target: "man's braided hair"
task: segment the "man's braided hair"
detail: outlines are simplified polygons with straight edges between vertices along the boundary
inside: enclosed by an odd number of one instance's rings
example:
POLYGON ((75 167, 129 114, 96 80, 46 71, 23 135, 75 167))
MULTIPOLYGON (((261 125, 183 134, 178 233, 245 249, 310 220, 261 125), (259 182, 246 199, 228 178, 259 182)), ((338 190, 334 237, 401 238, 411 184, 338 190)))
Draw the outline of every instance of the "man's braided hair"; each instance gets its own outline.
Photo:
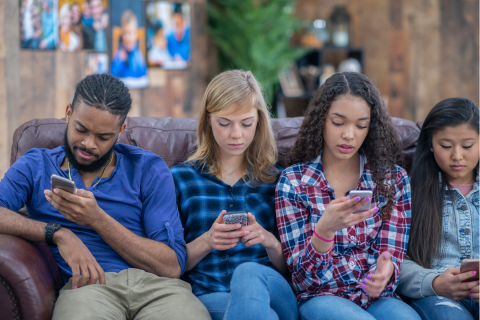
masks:
POLYGON ((120 79, 108 74, 96 74, 87 76, 77 84, 73 101, 71 105, 72 111, 81 102, 101 110, 106 110, 115 115, 120 115, 120 125, 124 122, 131 107, 132 101, 128 89, 120 79))

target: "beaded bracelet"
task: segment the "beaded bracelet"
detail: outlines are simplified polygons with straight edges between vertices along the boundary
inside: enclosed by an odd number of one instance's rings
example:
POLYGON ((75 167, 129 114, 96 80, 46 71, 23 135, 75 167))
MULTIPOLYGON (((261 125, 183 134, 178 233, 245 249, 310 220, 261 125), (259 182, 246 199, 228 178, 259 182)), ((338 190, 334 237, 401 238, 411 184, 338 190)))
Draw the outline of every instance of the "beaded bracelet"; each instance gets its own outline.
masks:
POLYGON ((314 229, 313 232, 315 235, 317 237, 322 240, 326 242, 330 242, 334 241, 334 238, 330 240, 325 239, 318 235, 315 231, 314 229))

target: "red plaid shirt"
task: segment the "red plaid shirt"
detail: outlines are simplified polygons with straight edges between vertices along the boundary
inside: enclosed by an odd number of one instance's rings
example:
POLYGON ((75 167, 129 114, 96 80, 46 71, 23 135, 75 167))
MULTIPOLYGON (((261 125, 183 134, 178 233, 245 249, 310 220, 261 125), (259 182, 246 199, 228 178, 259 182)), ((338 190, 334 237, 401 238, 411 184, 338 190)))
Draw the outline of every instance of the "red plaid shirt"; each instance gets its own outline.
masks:
MULTIPOLYGON (((387 251, 391 252, 394 269, 394 274, 382 293, 380 297, 394 296, 394 291, 399 281, 399 267, 406 253, 410 227, 411 213, 411 200, 409 179, 404 169, 396 166, 391 181, 395 186, 395 197, 390 218, 381 219, 380 211, 364 221, 351 227, 337 231, 334 240, 334 244, 327 253, 319 253, 314 249, 311 240, 315 226, 328 204, 335 199, 334 191, 327 181, 323 171, 320 156, 310 162, 304 162, 288 168, 281 174, 276 192, 276 216, 284 255, 291 273, 293 285, 298 301, 322 295, 334 295, 343 297, 354 302, 365 309, 377 299, 367 296, 360 287, 367 274, 375 272, 377 259, 380 253, 387 251)), ((378 195, 368 163, 366 162, 356 190, 372 190, 376 207, 382 208, 387 200, 378 195)))

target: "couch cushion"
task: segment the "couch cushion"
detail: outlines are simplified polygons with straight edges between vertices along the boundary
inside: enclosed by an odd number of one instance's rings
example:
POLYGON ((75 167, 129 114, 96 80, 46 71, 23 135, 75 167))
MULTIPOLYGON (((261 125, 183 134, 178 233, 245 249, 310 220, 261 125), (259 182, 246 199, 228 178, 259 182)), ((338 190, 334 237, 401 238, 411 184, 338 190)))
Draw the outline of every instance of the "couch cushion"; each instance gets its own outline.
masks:
MULTIPOLYGON (((120 142, 140 147, 151 151, 161 157, 169 167, 173 166, 185 160, 193 151, 196 145, 196 133, 197 119, 165 117, 135 117, 127 119, 127 128, 124 135, 122 135, 120 142)), ((64 119, 37 119, 27 122, 18 128, 14 133, 11 156, 11 164, 32 148, 54 148, 63 144, 63 137, 66 124, 64 119)), ((293 146, 300 127, 303 121, 303 117, 272 119, 272 126, 277 143, 279 154, 278 164, 283 167, 287 166, 289 152, 293 146)), ((404 158, 404 167, 409 171, 420 129, 412 121, 393 117, 393 123, 398 134, 404 158)))

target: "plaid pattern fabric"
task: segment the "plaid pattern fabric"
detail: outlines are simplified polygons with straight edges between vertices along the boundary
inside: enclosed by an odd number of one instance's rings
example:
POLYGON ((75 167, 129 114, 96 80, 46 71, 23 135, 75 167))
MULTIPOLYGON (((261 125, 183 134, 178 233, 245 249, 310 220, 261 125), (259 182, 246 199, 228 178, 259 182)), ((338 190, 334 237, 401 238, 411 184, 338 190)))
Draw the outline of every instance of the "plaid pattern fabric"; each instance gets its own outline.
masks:
MULTIPOLYGON (((171 168, 176 190, 177 203, 185 234, 186 244, 191 242, 209 230, 222 210, 251 212, 262 227, 279 238, 275 215, 275 183, 252 187, 251 181, 244 183, 242 179, 233 186, 228 185, 209 173, 207 164, 203 169, 198 163, 186 162, 171 168)), ((215 292, 229 292, 231 277, 236 267, 245 262, 253 261, 273 268, 266 251, 262 246, 258 244, 251 247, 247 247, 241 241, 237 246, 225 251, 213 250, 197 264, 194 268, 183 275, 182 279, 190 283, 194 294, 199 295, 215 292)), ((281 173, 282 167, 277 167, 281 173)))
MULTIPOLYGON (((322 295, 335 295, 349 299, 365 309, 379 298, 372 298, 365 294, 360 287, 368 272, 375 273, 377 257, 384 251, 390 251, 395 273, 380 297, 393 296, 399 279, 399 266, 406 253, 410 228, 411 212, 411 199, 409 179, 405 170, 397 166, 391 176, 391 183, 395 184, 395 200, 390 217, 382 220, 380 211, 357 225, 337 231, 332 248, 324 254, 316 252, 311 242, 315 226, 328 204, 335 199, 334 191, 326 180, 322 167, 320 155, 311 162, 300 163, 288 168, 281 174, 276 192, 276 213, 279 232, 285 258, 292 276, 293 285, 298 301, 322 295)), ((382 208, 386 202, 382 196, 377 195, 371 172, 366 162, 356 190, 373 190, 373 200, 378 208, 382 208)))

